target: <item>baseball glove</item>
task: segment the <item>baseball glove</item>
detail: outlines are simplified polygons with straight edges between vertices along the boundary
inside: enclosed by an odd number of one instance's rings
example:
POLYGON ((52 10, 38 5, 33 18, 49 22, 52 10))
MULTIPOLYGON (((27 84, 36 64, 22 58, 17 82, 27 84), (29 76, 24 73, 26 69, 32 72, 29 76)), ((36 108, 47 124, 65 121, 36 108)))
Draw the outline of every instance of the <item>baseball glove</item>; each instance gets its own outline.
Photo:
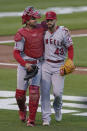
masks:
POLYGON ((75 68, 73 61, 71 59, 67 59, 64 65, 60 67, 60 73, 63 77, 65 75, 73 72, 75 68))
POLYGON ((38 66, 36 65, 31 65, 32 69, 33 70, 28 71, 28 69, 25 77, 24 80, 28 80, 35 76, 38 72, 38 66))

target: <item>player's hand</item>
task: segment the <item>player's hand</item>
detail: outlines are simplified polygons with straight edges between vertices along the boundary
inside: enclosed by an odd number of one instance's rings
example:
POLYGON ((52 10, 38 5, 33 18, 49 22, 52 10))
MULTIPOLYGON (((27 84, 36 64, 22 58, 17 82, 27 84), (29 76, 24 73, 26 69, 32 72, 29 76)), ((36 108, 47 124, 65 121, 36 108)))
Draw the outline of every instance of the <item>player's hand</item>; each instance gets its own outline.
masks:
POLYGON ((65 64, 60 67, 60 75, 64 76, 65 75, 69 74, 73 72, 75 68, 75 66, 72 60, 71 59, 67 59, 65 62, 65 64))
POLYGON ((64 66, 61 66, 60 71, 60 75, 63 76, 64 76, 64 66))
POLYGON ((32 68, 30 64, 28 62, 27 64, 26 62, 25 67, 28 71, 32 70, 32 68))

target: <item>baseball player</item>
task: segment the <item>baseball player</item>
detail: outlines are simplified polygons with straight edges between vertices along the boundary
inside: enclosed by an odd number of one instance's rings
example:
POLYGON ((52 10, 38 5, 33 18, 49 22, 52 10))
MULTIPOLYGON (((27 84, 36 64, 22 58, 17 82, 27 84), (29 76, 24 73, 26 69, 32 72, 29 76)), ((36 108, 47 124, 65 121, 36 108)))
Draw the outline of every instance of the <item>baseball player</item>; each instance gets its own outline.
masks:
POLYGON ((62 115, 61 111, 62 105, 62 99, 64 84, 64 75, 66 74, 65 69, 65 65, 64 65, 67 52, 68 52, 68 64, 69 62, 73 63, 73 43, 68 29, 62 26, 56 26, 57 17, 55 12, 51 11, 50 11, 46 13, 45 18, 46 16, 46 21, 48 28, 49 29, 45 32, 44 41, 45 48, 45 52, 44 56, 45 60, 43 63, 42 68, 42 80, 41 97, 41 105, 42 115, 43 125, 49 125, 51 120, 51 116, 50 118, 51 112, 50 95, 50 91, 51 85, 51 83, 53 87, 53 91, 54 99, 53 106, 55 113, 55 117, 56 121, 61 121, 62 119, 62 115))
POLYGON ((19 109, 19 114, 20 120, 24 121, 24 122, 26 121, 26 117, 27 107, 25 103, 26 101, 26 91, 29 84, 29 116, 27 120, 27 126, 34 126, 35 124, 35 118, 38 106, 39 99, 40 95, 39 96, 39 91, 41 76, 41 66, 42 62, 41 62, 43 54, 43 41, 44 29, 41 24, 37 24, 37 19, 39 19, 41 17, 39 11, 35 10, 34 7, 27 7, 24 11, 23 15, 22 16, 22 24, 26 24, 24 25, 26 26, 20 29, 19 29, 14 38, 15 42, 14 53, 14 57, 17 61, 19 63, 17 71, 17 84, 16 95, 16 99, 19 109), (39 69, 37 74, 33 78, 28 81, 29 80, 24 80, 27 71, 31 71, 32 70, 32 66, 33 64, 37 65, 39 69))

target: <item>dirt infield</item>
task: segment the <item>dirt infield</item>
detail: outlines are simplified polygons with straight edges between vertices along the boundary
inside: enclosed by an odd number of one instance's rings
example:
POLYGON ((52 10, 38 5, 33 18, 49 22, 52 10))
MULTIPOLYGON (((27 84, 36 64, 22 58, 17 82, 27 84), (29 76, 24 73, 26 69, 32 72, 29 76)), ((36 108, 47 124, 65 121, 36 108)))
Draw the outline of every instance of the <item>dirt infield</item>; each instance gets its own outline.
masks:
MULTIPOLYGON (((17 63, 14 58, 13 55, 13 47, 12 46, 2 45, 0 43, 0 63, 17 63)), ((79 74, 87 74, 87 67, 86 69, 85 67, 86 70, 81 70, 84 69, 83 67, 77 67, 75 71, 74 72, 74 73, 79 74)), ((87 29, 85 30, 75 30, 71 31, 71 35, 80 34, 87 34, 87 29)), ((0 41, 13 40, 14 38, 14 36, 0 36, 0 41)), ((2 65, 4 66, 0 65, 0 68, 17 68, 17 66, 10 66, 2 65)))
POLYGON ((15 60, 13 56, 13 47, 11 46, 4 45, 0 45, 0 63, 3 62, 7 63, 11 63, 15 62, 15 60))

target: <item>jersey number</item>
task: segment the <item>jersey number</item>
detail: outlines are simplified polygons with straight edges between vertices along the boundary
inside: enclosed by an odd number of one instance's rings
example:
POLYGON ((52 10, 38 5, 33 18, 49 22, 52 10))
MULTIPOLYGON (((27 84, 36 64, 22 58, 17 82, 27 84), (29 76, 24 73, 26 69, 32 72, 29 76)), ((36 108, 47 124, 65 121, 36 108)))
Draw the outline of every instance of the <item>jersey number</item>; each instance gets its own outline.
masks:
POLYGON ((54 54, 59 55, 63 55, 64 53, 64 52, 63 48, 59 49, 60 48, 57 48, 54 54))

